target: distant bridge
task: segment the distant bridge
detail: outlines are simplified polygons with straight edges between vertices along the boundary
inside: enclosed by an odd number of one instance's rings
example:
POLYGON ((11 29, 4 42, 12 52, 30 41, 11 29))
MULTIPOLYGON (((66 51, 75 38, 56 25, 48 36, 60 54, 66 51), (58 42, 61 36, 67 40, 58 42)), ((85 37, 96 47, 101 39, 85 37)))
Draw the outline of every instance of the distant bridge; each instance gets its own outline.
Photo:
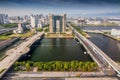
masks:
POLYGON ((93 33, 102 33, 103 34, 105 32, 111 32, 111 30, 84 30, 82 31, 93 33))
POLYGON ((76 37, 86 49, 89 54, 98 65, 102 70, 104 72, 110 71, 108 74, 111 72, 112 73, 113 72, 114 74, 113 69, 119 76, 120 74, 120 65, 118 64, 110 58, 101 50, 94 44, 89 40, 83 36, 68 23, 68 25, 72 30, 76 37))

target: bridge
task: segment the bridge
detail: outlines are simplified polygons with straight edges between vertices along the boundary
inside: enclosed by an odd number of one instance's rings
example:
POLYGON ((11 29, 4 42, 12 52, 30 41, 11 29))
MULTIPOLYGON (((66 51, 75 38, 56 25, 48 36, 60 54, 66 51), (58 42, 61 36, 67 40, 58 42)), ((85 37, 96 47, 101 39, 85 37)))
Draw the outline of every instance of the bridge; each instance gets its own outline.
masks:
POLYGON ((40 32, 42 33, 37 33, 31 37, 27 38, 27 40, 23 42, 18 46, 14 48, 7 51, 6 54, 7 55, 4 59, 0 61, 0 78, 8 71, 6 70, 10 70, 9 69, 21 56, 25 54, 30 50, 29 47, 37 40, 41 38, 44 33, 45 32, 40 32))
POLYGON ((116 72, 119 76, 120 74, 120 65, 118 64, 110 58, 101 50, 94 44, 89 40, 83 36, 76 30, 68 23, 67 25, 71 28, 76 37, 86 49, 89 54, 98 65, 103 72, 107 74, 108 71, 108 74, 114 72, 112 73, 116 72))
POLYGON ((82 31, 93 33, 98 33, 103 34, 107 32, 108 33, 112 32, 110 31, 112 30, 84 30, 82 31))

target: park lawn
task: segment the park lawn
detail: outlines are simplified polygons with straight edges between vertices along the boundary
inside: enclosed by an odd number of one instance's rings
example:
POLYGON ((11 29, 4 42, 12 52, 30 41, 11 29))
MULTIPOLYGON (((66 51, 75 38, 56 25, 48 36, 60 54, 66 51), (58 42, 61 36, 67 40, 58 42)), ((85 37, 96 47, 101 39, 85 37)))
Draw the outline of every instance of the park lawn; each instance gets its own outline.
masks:
POLYGON ((0 40, 4 40, 12 38, 9 36, 0 36, 0 40))
POLYGON ((19 37, 24 38, 31 37, 33 34, 33 32, 29 31, 25 32, 27 33, 19 34, 13 34, 9 36, 12 37, 19 37))
POLYGON ((10 28, 17 27, 19 25, 17 23, 13 23, 11 24, 0 24, 0 26, 1 26, 5 28, 10 28))

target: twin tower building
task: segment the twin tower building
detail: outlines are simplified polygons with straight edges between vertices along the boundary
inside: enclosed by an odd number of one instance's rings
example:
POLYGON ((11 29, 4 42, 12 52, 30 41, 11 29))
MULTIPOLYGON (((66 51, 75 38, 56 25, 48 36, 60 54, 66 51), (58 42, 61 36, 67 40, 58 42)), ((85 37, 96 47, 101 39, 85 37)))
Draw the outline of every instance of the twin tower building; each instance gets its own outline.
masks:
POLYGON ((49 16, 49 22, 50 24, 49 29, 50 33, 64 33, 66 30, 66 14, 59 15, 55 15, 51 14, 49 16))

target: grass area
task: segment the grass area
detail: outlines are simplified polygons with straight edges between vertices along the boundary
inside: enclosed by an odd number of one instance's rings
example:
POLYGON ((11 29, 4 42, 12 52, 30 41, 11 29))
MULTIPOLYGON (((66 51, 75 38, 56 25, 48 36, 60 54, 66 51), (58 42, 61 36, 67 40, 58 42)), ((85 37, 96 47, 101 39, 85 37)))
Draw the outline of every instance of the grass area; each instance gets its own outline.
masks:
POLYGON ((86 37, 88 35, 83 31, 79 28, 79 27, 74 25, 74 24, 71 23, 71 26, 75 29, 81 34, 86 37))
POLYGON ((43 28, 40 28, 36 29, 36 31, 41 32, 43 31, 43 28))
POLYGON ((43 27, 44 32, 49 32, 49 25, 47 25, 43 27))
POLYGON ((4 55, 4 56, 0 58, 0 62, 1 61, 9 55, 4 55))
POLYGON ((31 31, 27 31, 26 33, 20 34, 13 34, 9 36, 12 37, 19 37, 23 39, 30 37, 35 33, 31 31))
POLYGON ((0 75, 5 69, 6 68, 0 70, 0 75))
POLYGON ((11 38, 8 36, 1 36, 0 34, 0 40, 6 40, 11 38))
POLYGON ((120 38, 117 38, 118 41, 120 41, 120 38))
POLYGON ((73 34, 61 33, 47 33, 46 35, 45 33, 45 38, 73 38, 75 36, 73 34))
POLYGON ((120 66, 120 61, 118 61, 117 62, 120 66))
POLYGON ((98 69, 98 65, 94 62, 89 62, 91 61, 86 62, 72 61, 69 62, 65 61, 57 61, 43 62, 36 62, 30 61, 24 62, 26 61, 22 61, 20 62, 16 62, 14 65, 14 70, 17 71, 32 71, 32 68, 37 67, 38 69, 38 71, 85 71, 83 72, 89 71, 89 72, 93 71, 97 71, 98 69))
POLYGON ((49 32, 49 25, 45 25, 45 26, 42 27, 44 28, 39 28, 35 30, 39 32, 45 31, 43 32, 49 32))
POLYGON ((5 28, 10 28, 17 27, 19 25, 16 23, 12 23, 10 24, 0 24, 0 26, 4 27, 5 28))
POLYGON ((44 30, 44 32, 49 32, 49 27, 45 27, 44 30))
POLYGON ((17 37, 19 37, 23 39, 29 37, 30 37, 35 33, 32 31, 26 31, 25 33, 21 34, 17 34, 9 33, 5 33, 0 35, 0 40, 5 40, 17 37))
POLYGON ((13 33, 10 32, 6 32, 8 33, 0 34, 0 40, 4 40, 12 38, 9 36, 13 33))

